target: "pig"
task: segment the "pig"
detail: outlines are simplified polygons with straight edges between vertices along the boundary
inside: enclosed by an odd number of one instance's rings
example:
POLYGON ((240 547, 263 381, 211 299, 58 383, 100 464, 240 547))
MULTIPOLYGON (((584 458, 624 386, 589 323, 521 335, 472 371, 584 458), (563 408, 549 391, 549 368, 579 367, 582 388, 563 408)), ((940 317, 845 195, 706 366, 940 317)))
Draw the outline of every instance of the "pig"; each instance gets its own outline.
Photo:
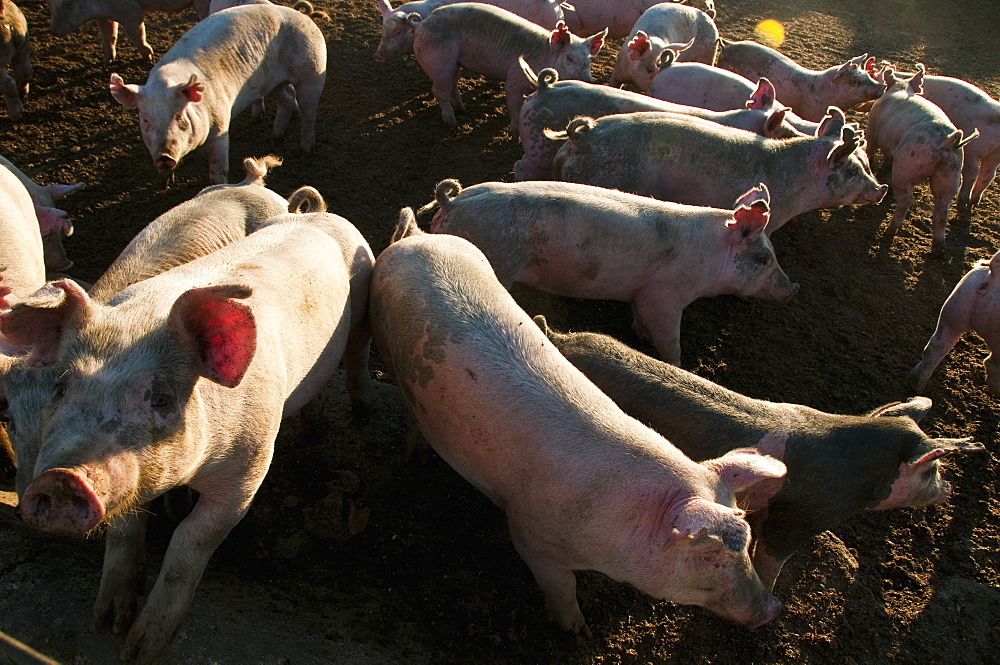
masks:
POLYGON ((231 7, 254 4, 275 4, 270 2, 270 0, 211 0, 208 7, 208 15, 231 7))
POLYGON ((624 411, 657 431, 695 461, 717 457, 731 450, 751 446, 786 463, 787 474, 766 491, 779 490, 768 499, 761 496, 761 486, 738 499, 748 509, 756 543, 753 564, 765 586, 771 589, 786 559, 812 537, 865 510, 879 510, 940 504, 948 499, 952 486, 939 475, 940 457, 985 449, 982 445, 967 438, 930 438, 916 425, 931 407, 930 399, 917 397, 904 402, 889 403, 860 416, 827 413, 799 404, 771 402, 744 396, 675 366, 651 358, 606 335, 591 333, 562 334, 552 331, 540 315, 535 320, 558 350, 624 411))
POLYGON ((896 205, 891 222, 883 233, 884 240, 889 243, 904 223, 908 211, 914 200, 914 188, 918 184, 929 179, 934 200, 932 216, 932 255, 943 255, 950 205, 962 186, 963 147, 978 136, 978 129, 966 138, 939 107, 921 96, 924 71, 923 65, 918 63, 918 72, 908 79, 897 78, 891 68, 885 71, 886 92, 872 105, 867 126, 869 141, 867 149, 871 158, 878 150, 892 166, 892 184, 896 205))
MULTIPOLYGON (((382 17, 382 30, 380 42, 373 56, 374 62, 383 63, 398 59, 413 53, 414 25, 408 18, 415 13, 422 20, 427 18, 432 11, 447 4, 454 4, 461 0, 417 0, 400 5, 394 10, 388 0, 377 0, 377 5, 382 17)), ((511 12, 546 29, 554 29, 559 21, 563 20, 563 6, 559 0, 494 0, 485 4, 493 5, 511 12)))
MULTIPOLYGON (((65 36, 87 21, 95 20, 98 26, 103 48, 105 66, 113 63, 117 57, 116 46, 119 22, 124 29, 129 39, 139 51, 142 58, 150 64, 154 63, 154 53, 146 38, 144 14, 155 12, 179 12, 192 5, 192 0, 47 0, 51 11, 50 31, 60 36, 65 36)), ((208 15, 209 0, 193 0, 199 19, 208 15)))
POLYGON ((10 0, 3 0, 0 4, 0 66, 0 89, 6 108, 8 117, 13 121, 20 121, 23 116, 23 103, 27 97, 32 76, 31 51, 27 23, 21 10, 10 0))
MULTIPOLYGON (((46 283, 42 241, 34 205, 28 191, 12 169, 0 166, 0 236, 4 239, 0 247, 0 310, 7 309, 13 304, 31 294, 46 283)), ((12 350, 0 344, 0 353, 12 350)))
POLYGON ((27 190, 31 198, 42 238, 45 269, 50 273, 59 273, 68 270, 73 264, 66 254, 62 239, 63 235, 70 236, 73 232, 73 226, 65 211, 54 207, 55 201, 83 186, 82 181, 72 185, 62 184, 38 185, 6 158, 0 155, 0 165, 4 166, 16 176, 27 190))
POLYGON ((932 373, 965 332, 974 331, 984 339, 991 351, 984 362, 989 387, 994 395, 1000 396, 1000 361, 994 357, 996 349, 1000 349, 1000 251, 990 259, 977 262, 957 284, 941 308, 936 328, 923 350, 922 360, 910 371, 908 379, 910 386, 922 393, 932 373))
POLYGON ((587 185, 558 182, 482 183, 463 190, 457 180, 445 180, 437 185, 435 205, 440 207, 431 222, 431 231, 456 235, 470 240, 487 256, 501 284, 508 288, 517 281, 553 294, 575 298, 614 300, 632 303, 636 330, 650 338, 663 358, 677 365, 681 360, 680 327, 683 309, 699 297, 734 294, 784 302, 795 294, 799 285, 792 283, 779 265, 769 238, 763 233, 769 214, 769 196, 765 186, 754 188, 738 198, 730 211, 681 205, 587 185))
MULTIPOLYGON (((609 29, 608 38, 620 39, 629 35, 635 24, 647 10, 658 4, 679 3, 685 0, 670 0, 666 3, 662 0, 574 0, 564 5, 564 12, 568 26, 575 34, 588 34, 606 27, 609 29)), ((706 8, 704 12, 710 19, 714 19, 716 15, 714 0, 705 0, 706 8)))
MULTIPOLYGON (((752 629, 769 621, 780 612, 780 602, 764 589, 749 560, 750 531, 742 510, 734 507, 733 494, 784 475, 783 463, 755 452, 737 451, 702 464, 693 463, 665 439, 627 415, 563 358, 498 282, 485 256, 468 241, 451 235, 418 233, 399 239, 382 252, 375 263, 369 304, 374 344, 400 388, 423 437, 445 461, 504 511, 512 542, 542 589, 549 618, 561 628, 582 637, 591 635, 577 600, 575 570, 596 570, 658 598, 698 605, 752 629)), ((412 229, 412 211, 405 209, 400 224, 412 229)))
POLYGON ((766 231, 769 235, 800 213, 820 208, 880 201, 888 188, 875 180, 864 153, 858 150, 864 134, 845 124, 844 114, 833 106, 815 136, 778 140, 766 138, 694 117, 672 114, 638 113, 609 116, 596 120, 584 117, 573 120, 565 132, 548 134, 554 138, 566 140, 553 161, 553 172, 558 179, 613 188, 655 198, 694 205, 723 207, 758 183, 764 183, 771 193, 772 205, 766 231))
POLYGON ((773 138, 788 138, 802 135, 787 119, 787 112, 774 104, 773 87, 764 79, 745 104, 746 108, 722 112, 661 101, 642 94, 575 80, 560 81, 554 69, 544 69, 537 77, 526 63, 522 63, 525 75, 537 90, 527 98, 521 110, 519 123, 524 155, 514 166, 515 179, 520 181, 548 179, 552 178, 552 161, 561 143, 545 136, 545 130, 565 127, 571 119, 581 115, 597 118, 608 115, 641 111, 658 111, 679 113, 701 117, 725 125, 742 129, 773 138))
POLYGON ((841 65, 835 65, 823 70, 813 70, 803 67, 787 56, 765 45, 751 41, 732 42, 722 39, 722 47, 716 65, 752 80, 765 76, 773 82, 780 95, 782 103, 792 106, 796 113, 807 120, 821 121, 829 106, 836 106, 845 111, 881 96, 884 90, 883 86, 870 75, 869 70, 875 59, 865 54, 856 57, 841 65))
MULTIPOLYGON (((128 632, 119 657, 153 661, 179 626, 210 556, 227 533, 243 517, 268 467, 280 421, 298 411, 325 385, 343 355, 349 368, 367 367, 369 338, 366 316, 367 292, 373 260, 363 236, 345 219, 321 212, 307 220, 272 223, 226 247, 125 288, 104 305, 93 300, 71 279, 53 282, 0 316, 0 331, 16 342, 34 344, 21 370, 40 369, 49 379, 47 404, 40 414, 41 443, 35 450, 19 450, 16 486, 23 520, 46 533, 84 536, 106 526, 105 563, 90 626, 128 632), (157 581, 137 617, 136 599, 142 577, 144 511, 138 509, 153 498, 183 484, 200 493, 196 504, 171 537, 157 581)), ((13 405, 21 397, 7 379, 7 397, 13 405)))
POLYGON ((662 2, 646 10, 637 21, 622 46, 609 82, 614 87, 630 83, 643 92, 647 88, 652 77, 659 69, 656 64, 661 52, 666 48, 677 49, 676 62, 699 62, 709 65, 713 65, 719 35, 718 30, 711 16, 698 9, 669 2, 662 2))
POLYGON ((443 120, 449 128, 456 128, 455 108, 461 111, 464 106, 457 84, 459 66, 494 79, 504 80, 512 135, 517 138, 519 113, 525 96, 531 90, 518 62, 521 56, 536 71, 544 67, 552 67, 564 78, 591 79, 591 56, 597 54, 602 47, 606 30, 584 39, 570 33, 563 22, 550 32, 503 9, 477 3, 459 3, 444 6, 434 11, 424 20, 412 14, 407 19, 414 24, 414 56, 432 81, 432 91, 441 108, 443 120))
POLYGON ((205 188, 195 197, 172 208, 156 218, 140 231, 88 291, 91 300, 103 304, 128 286, 199 258, 236 241, 255 231, 272 217, 288 212, 291 202, 265 187, 264 179, 270 169, 281 164, 281 160, 271 154, 259 159, 245 158, 246 179, 236 185, 217 185, 205 188))
POLYGON ((326 40, 314 21, 293 8, 268 4, 254 4, 234 7, 208 16, 186 32, 152 69, 145 85, 126 84, 117 73, 111 74, 109 88, 114 99, 124 106, 138 109, 141 134, 157 170, 159 186, 167 186, 181 157, 203 145, 208 153, 210 183, 216 184, 228 181, 229 129, 231 118, 247 106, 275 90, 279 104, 272 135, 282 136, 296 105, 301 115, 300 148, 309 153, 315 141, 315 120, 326 77, 326 40), (282 93, 290 84, 294 90, 293 104, 282 93), (241 53, 241 58, 233 59, 233 52, 241 53))

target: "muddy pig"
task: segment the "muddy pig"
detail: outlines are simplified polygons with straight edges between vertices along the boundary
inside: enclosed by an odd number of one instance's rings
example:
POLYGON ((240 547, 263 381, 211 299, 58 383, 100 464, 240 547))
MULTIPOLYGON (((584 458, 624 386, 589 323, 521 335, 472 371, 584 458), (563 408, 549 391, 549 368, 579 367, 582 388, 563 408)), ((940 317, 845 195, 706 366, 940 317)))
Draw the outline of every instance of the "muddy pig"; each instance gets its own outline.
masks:
POLYGON ((209 558, 227 533, 243 517, 267 469, 281 418, 294 414, 328 382, 342 356, 357 356, 367 362, 369 338, 365 315, 372 257, 363 236, 345 220, 328 214, 320 223, 289 222, 271 224, 215 252, 125 288, 104 305, 94 301, 72 280, 55 281, 0 316, 0 328, 13 342, 34 344, 26 364, 52 368, 48 402, 41 414, 43 438, 29 465, 19 458, 17 485, 21 514, 29 524, 48 533, 83 536, 107 526, 104 568, 91 621, 92 628, 128 632, 119 656, 151 661, 166 645, 182 620, 209 558), (143 568, 144 503, 181 484, 200 493, 193 510, 177 527, 169 543, 159 575, 140 614, 135 615, 143 568))
POLYGON ((591 56, 599 53, 607 30, 583 39, 572 34, 562 22, 550 32, 506 10, 478 3, 460 3, 442 6, 424 20, 411 14, 409 20, 415 24, 414 54, 419 64, 432 80, 432 91, 441 108, 443 120, 449 128, 456 128, 455 109, 464 110, 464 105, 458 87, 459 66, 490 78, 505 81, 505 90, 510 118, 510 133, 517 138, 519 113, 525 97, 532 89, 521 69, 518 57, 522 57, 535 72, 547 66, 553 68, 564 78, 577 78, 590 81, 591 75, 591 56))
POLYGON ((924 181, 929 180, 934 200, 932 216, 932 255, 943 254, 950 206, 962 186, 963 146, 978 136, 978 130, 965 138, 940 108, 922 96, 924 67, 918 63, 918 72, 908 79, 897 78, 891 67, 884 72, 886 91, 872 106, 867 126, 869 142, 867 150, 871 157, 879 150, 892 165, 892 186, 896 204, 892 219, 882 236, 889 242, 901 227, 914 200, 914 187, 924 181))
POLYGON ((293 8, 268 4, 254 4, 235 7, 208 16, 186 32, 152 69, 145 85, 125 84, 121 77, 112 73, 109 86, 112 96, 122 105, 139 110, 140 131, 159 176, 159 185, 166 186, 172 178, 173 170, 184 155, 203 145, 208 155, 209 179, 212 184, 227 182, 229 155, 229 128, 232 117, 251 104, 274 91, 278 105, 273 128, 274 137, 282 135, 296 106, 301 114, 300 148, 309 153, 315 141, 315 119, 326 76, 326 39, 313 20, 293 8), (294 88, 294 98, 279 94, 288 90, 286 83, 294 88))
POLYGON ((788 557, 808 540, 860 511, 931 505, 946 501, 952 489, 939 475, 939 458, 951 454, 985 449, 968 439, 929 438, 916 424, 932 406, 925 397, 887 404, 861 416, 831 414, 801 405, 755 399, 739 394, 677 367, 655 360, 605 335, 590 333, 561 334, 550 330, 541 316, 534 318, 557 348, 625 412, 650 426, 696 461, 716 457, 730 450, 750 446, 784 461, 788 474, 768 487, 762 484, 739 498, 750 513, 756 544, 753 563, 764 584, 770 589, 788 557), (781 487, 770 499, 764 495, 781 487))
POLYGON ((752 80, 765 76, 772 81, 779 92, 782 103, 791 106, 796 113, 807 120, 821 121, 829 106, 835 106, 845 111, 865 102, 876 99, 883 93, 884 87, 870 75, 868 70, 874 59, 865 54, 854 58, 845 63, 822 70, 813 70, 803 67, 787 56, 765 45, 751 41, 731 42, 724 39, 717 63, 718 67, 732 71, 752 80))
POLYGON ((594 118, 615 114, 643 111, 656 111, 680 113, 699 117, 728 126, 742 129, 773 138, 786 138, 803 135, 786 118, 786 111, 773 105, 773 91, 765 79, 745 103, 746 108, 721 112, 663 101, 635 92, 574 80, 560 81, 555 70, 546 68, 536 77, 526 63, 522 63, 525 74, 537 90, 526 98, 520 114, 520 137, 524 150, 524 156, 514 164, 515 179, 520 181, 550 179, 552 175, 552 161, 562 142, 548 138, 545 131, 566 127, 571 119, 583 115, 594 118))
POLYGON ((957 284, 941 308, 936 328, 925 347, 921 361, 909 373, 909 384, 919 391, 923 391, 932 373, 965 332, 974 331, 984 339, 991 351, 984 362, 989 386, 994 395, 1000 396, 1000 361, 993 357, 1000 348, 1000 251, 990 259, 979 261, 957 284))
POLYGON ((551 138, 568 139, 553 160, 553 176, 563 180, 586 183, 692 205, 724 207, 760 182, 767 185, 772 201, 767 233, 772 233, 798 214, 820 208, 880 201, 888 187, 879 184, 871 173, 866 156, 859 149, 864 135, 847 124, 840 110, 833 106, 815 136, 773 140, 690 116, 656 113, 634 113, 594 119, 584 117, 573 120, 564 133, 548 133, 551 138))
MULTIPOLYGON (((95 20, 98 26, 104 52, 104 64, 111 64, 117 57, 116 46, 119 22, 124 29, 129 39, 139 51, 141 56, 152 65, 154 61, 154 53, 146 38, 144 14, 155 12, 178 12, 192 5, 192 0, 48 0, 51 13, 50 29, 55 34, 65 36, 88 20, 95 20)), ((200 20, 209 14, 209 0, 193 0, 200 20)))
POLYGON ((710 15, 696 8, 670 3, 660 3, 646 10, 635 24, 622 46, 609 82, 612 87, 628 83, 634 85, 640 90, 646 90, 651 78, 658 70, 655 63, 664 48, 681 45, 675 60, 679 62, 699 62, 711 65, 714 61, 717 42, 719 38, 718 30, 710 15))
POLYGON ((446 180, 437 185, 435 205, 440 206, 431 223, 432 231, 456 235, 470 240, 487 256, 500 282, 507 288, 517 281, 553 294, 575 298, 616 300, 633 303, 636 331, 649 337, 665 360, 680 363, 680 325, 684 308, 698 298, 732 293, 784 302, 798 290, 778 264, 772 244, 763 232, 769 217, 769 192, 762 186, 743 193, 728 210, 681 205, 587 185, 559 182, 482 183, 463 190, 457 180, 446 180))
MULTIPOLYGON (((409 16, 414 13, 421 19, 426 19, 433 10, 448 4, 454 4, 461 0, 417 0, 405 3, 393 9, 388 0, 376 0, 382 19, 381 40, 372 58, 379 63, 385 63, 413 53, 414 29, 415 23, 410 23, 409 16)), ((493 0, 487 3, 511 12, 546 29, 553 29, 564 17, 560 0, 493 0)))
MULTIPOLYGON (((702 464, 693 463, 668 441, 622 412, 555 349, 498 282, 485 256, 466 240, 451 235, 418 233, 393 242, 377 259, 372 281, 370 307, 374 344, 400 388, 424 439, 459 473, 504 511, 512 540, 544 593, 549 617, 561 628, 583 637, 591 634, 577 602, 575 570, 597 570, 655 597, 700 606, 751 628, 770 622, 780 610, 780 602, 764 589, 749 560, 750 530, 742 511, 734 507, 733 494, 784 475, 784 464, 756 452, 737 451, 702 464)), ((405 209, 400 223, 411 228, 412 211, 405 209)))

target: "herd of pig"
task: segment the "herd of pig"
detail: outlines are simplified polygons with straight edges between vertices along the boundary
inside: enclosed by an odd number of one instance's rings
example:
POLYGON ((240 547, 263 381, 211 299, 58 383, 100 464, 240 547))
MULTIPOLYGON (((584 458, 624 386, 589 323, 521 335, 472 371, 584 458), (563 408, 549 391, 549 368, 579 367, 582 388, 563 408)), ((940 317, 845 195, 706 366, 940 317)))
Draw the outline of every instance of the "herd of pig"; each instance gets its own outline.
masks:
MULTIPOLYGON (((731 293, 786 301, 798 288, 779 267, 769 235, 799 214, 818 208, 880 201, 887 189, 872 175, 865 149, 890 159, 897 206, 887 236, 900 229, 916 185, 929 179, 934 196, 934 251, 942 250, 951 200, 969 216, 1000 163, 1000 104, 966 82, 918 72, 904 75, 866 55, 822 71, 807 70, 765 45, 719 40, 713 10, 639 0, 499 0, 493 5, 424 0, 396 8, 378 0, 384 23, 378 63, 412 53, 429 76, 446 124, 464 107, 457 83, 459 66, 505 82, 512 132, 525 146, 512 183, 442 181, 421 213, 435 212, 424 234, 411 207, 402 209, 391 244, 376 261, 364 236, 307 185, 284 199, 263 185, 277 158, 245 159, 245 180, 228 185, 229 120, 246 107, 275 104, 275 135, 299 112, 302 151, 309 152, 326 72, 326 45, 311 6, 215 0, 195 3, 202 18, 155 65, 142 86, 111 75, 110 92, 120 104, 138 109, 141 134, 163 187, 184 155, 203 145, 213 185, 150 222, 89 289, 67 277, 45 278, 70 267, 59 238, 73 228, 53 202, 73 186, 38 186, 5 159, 0 170, 4 267, 0 292, 1 387, 22 519, 45 532, 80 536, 104 529, 105 561, 91 626, 126 633, 121 657, 154 660, 180 624, 211 554, 247 510, 267 471, 280 421, 308 407, 342 361, 354 415, 363 421, 372 406, 371 342, 410 407, 413 445, 428 445, 504 511, 512 540, 543 591, 548 615, 558 626, 583 638, 590 633, 577 601, 574 570, 597 570, 659 598, 701 606, 753 629, 775 618, 782 606, 771 590, 785 560, 808 539, 860 511, 942 503, 952 488, 938 473, 941 456, 985 448, 967 439, 930 438, 917 425, 932 403, 920 396, 855 417, 745 397, 678 368, 681 311, 698 297, 731 293), (515 281, 566 297, 632 302, 636 329, 650 339, 665 363, 601 334, 560 334, 524 312, 507 292, 515 281), (180 485, 197 491, 197 501, 171 537, 159 575, 140 612, 146 503, 180 485), (648 95, 590 83, 590 60, 608 38, 626 38, 610 82, 644 89, 648 95), (869 104, 867 136, 843 111, 869 104)), ((1000 253, 976 266, 955 288, 910 382, 919 390, 964 330, 999 344, 1000 253)), ((117 21, 151 64, 141 14, 186 6, 184 0, 50 0, 53 31, 62 34, 96 18, 108 64, 116 59, 117 21)), ((31 71, 24 18, 10 0, 3 0, 3 20, 10 26, 3 94, 11 119, 20 117, 31 71)), ((991 386, 1000 393, 1000 361, 986 359, 991 386)))

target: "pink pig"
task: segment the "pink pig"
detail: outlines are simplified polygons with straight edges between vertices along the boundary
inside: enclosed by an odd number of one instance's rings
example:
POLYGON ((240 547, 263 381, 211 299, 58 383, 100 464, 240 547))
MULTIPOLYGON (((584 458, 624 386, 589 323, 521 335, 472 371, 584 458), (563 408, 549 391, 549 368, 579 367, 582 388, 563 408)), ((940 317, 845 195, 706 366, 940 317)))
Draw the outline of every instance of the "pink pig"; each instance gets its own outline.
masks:
POLYGON ((112 73, 109 86, 112 95, 121 105, 138 109, 141 133, 163 186, 171 180, 174 169, 185 154, 203 145, 208 153, 210 183, 227 182, 229 157, 229 128, 232 117, 251 104, 274 91, 279 105, 272 134, 282 135, 297 105, 301 118, 300 147, 308 153, 315 142, 315 120, 326 77, 326 41, 313 20, 293 8, 268 4, 254 4, 235 7, 208 16, 185 33, 154 67, 144 85, 126 85, 119 75, 112 73), (284 93, 290 90, 286 84, 294 87, 294 98, 284 93))
POLYGON ((455 109, 464 110, 464 105, 457 85, 459 68, 463 67, 493 79, 504 80, 512 135, 517 138, 519 113, 525 97, 532 89, 523 74, 518 60, 521 56, 535 72, 546 67, 554 68, 564 78, 577 78, 590 81, 591 75, 591 57, 601 50, 607 30, 582 39, 573 34, 561 23, 550 32, 506 10, 478 3, 457 3, 436 9, 425 21, 411 15, 410 20, 415 23, 414 54, 419 64, 432 80, 432 91, 441 108, 443 120, 449 128, 456 128, 455 109))
POLYGON ((1000 396, 1000 360, 995 356, 1000 347, 1000 251, 988 260, 981 260, 961 279, 942 306, 935 331, 926 344, 921 361, 909 373, 909 382, 917 391, 923 391, 934 370, 955 345, 963 333, 973 330, 984 339, 991 351, 984 362, 989 386, 994 395, 1000 396))
POLYGON ((575 570, 596 570, 655 597, 700 606, 752 629, 768 622, 780 612, 780 602, 763 587, 749 559, 750 528, 734 501, 734 493, 785 475, 783 463, 743 449, 697 465, 664 438, 626 415, 562 356, 498 282, 486 257, 467 240, 444 234, 407 235, 415 228, 410 210, 405 208, 394 241, 378 258, 372 278, 370 306, 374 345, 398 384, 424 439, 459 473, 503 510, 512 541, 543 591, 548 617, 563 629, 584 637, 591 634, 577 600, 575 570))
POLYGON ((587 185, 557 182, 483 183, 463 190, 457 180, 445 180, 437 185, 435 205, 441 207, 431 222, 432 231, 454 234, 472 241, 488 257, 500 282, 508 288, 517 281, 550 293, 575 298, 613 300, 633 303, 636 330, 650 338, 663 358, 674 364, 681 363, 680 328, 683 309, 698 298, 732 294, 785 302, 798 290, 779 265, 769 238, 763 232, 769 217, 769 194, 763 185, 746 192, 727 210, 680 205, 587 185))
POLYGON ((779 92, 782 103, 789 105, 800 116, 811 121, 821 121, 829 106, 836 106, 845 111, 865 102, 878 98, 883 92, 883 86, 871 76, 868 70, 874 59, 865 54, 854 58, 844 64, 833 66, 824 70, 813 70, 803 67, 785 55, 771 48, 753 41, 730 42, 723 40, 723 47, 718 58, 717 66, 732 71, 752 80, 765 76, 772 81, 779 92))
MULTIPOLYGON (((626 37, 643 14, 655 5, 680 3, 685 0, 574 0, 565 2, 564 12, 568 26, 575 34, 588 34, 606 27, 610 30, 607 37, 615 39, 626 37)), ((716 14, 714 0, 705 0, 706 7, 704 13, 713 20, 716 14)))
POLYGON ((929 181, 934 199, 932 218, 932 254, 943 254, 950 206, 961 188, 963 165, 963 147, 978 136, 978 130, 963 138, 963 132, 954 126, 944 111, 921 95, 924 71, 923 65, 918 63, 918 72, 908 79, 897 79, 891 67, 884 72, 886 91, 872 106, 867 126, 869 142, 867 149, 870 157, 878 150, 892 163, 892 184, 896 205, 892 219, 884 234, 885 240, 891 240, 904 223, 908 211, 914 200, 914 187, 924 181, 929 181))
POLYGON ((91 621, 94 630, 128 631, 119 657, 151 661, 165 647, 180 624, 211 554, 245 513, 268 468, 281 419, 298 411, 329 381, 341 359, 354 368, 367 368, 369 342, 365 311, 372 256, 362 235, 344 219, 320 212, 307 220, 273 223, 226 247, 123 289, 105 305, 93 301, 72 279, 53 282, 0 316, 0 330, 16 343, 34 345, 27 364, 44 367, 50 401, 41 414, 43 438, 32 465, 17 481, 21 515, 31 525, 48 533, 83 536, 108 523, 104 568, 91 621), (146 514, 140 506, 179 484, 189 486, 200 494, 192 512, 178 525, 168 545, 159 576, 141 612, 136 616, 146 514))

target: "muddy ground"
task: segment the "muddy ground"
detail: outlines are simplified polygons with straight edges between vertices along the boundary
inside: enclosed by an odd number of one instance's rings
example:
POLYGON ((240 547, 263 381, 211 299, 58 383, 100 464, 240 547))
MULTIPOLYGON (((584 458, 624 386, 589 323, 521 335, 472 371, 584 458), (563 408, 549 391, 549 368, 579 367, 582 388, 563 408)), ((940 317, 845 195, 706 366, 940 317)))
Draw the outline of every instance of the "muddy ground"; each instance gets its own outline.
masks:
MULTIPOLYGON (((985 343, 970 333, 934 374, 925 392, 935 402, 923 428, 933 436, 969 436, 984 443, 991 454, 947 461, 944 472, 956 489, 949 505, 856 516, 791 559, 777 585, 786 609, 776 621, 752 633, 695 608, 655 601, 596 573, 580 573, 580 603, 596 636, 581 648, 545 623, 542 596, 510 543, 499 511, 436 456, 421 464, 403 464, 402 402, 395 387, 380 383, 374 419, 369 425, 351 426, 341 381, 335 379, 325 394, 330 426, 322 440, 303 440, 293 419, 282 432, 273 466, 249 514, 215 553, 182 626, 161 662, 202 664, 355 663, 764 664, 995 663, 1000 645, 1000 489, 997 482, 997 404, 984 385, 985 343)), ((889 247, 877 239, 894 203, 803 214, 772 236, 780 262, 802 289, 788 305, 774 306, 728 297, 700 301, 688 308, 682 330, 683 366, 753 397, 802 403, 833 412, 858 413, 912 395, 904 380, 934 328, 939 306, 970 265, 1000 248, 1000 186, 992 188, 971 222, 952 222, 945 256, 930 259, 930 192, 922 187, 908 222, 889 247)), ((286 160, 267 180, 283 196, 305 183, 319 188, 334 211, 355 222, 378 253, 387 243, 399 206, 426 204, 437 181, 453 176, 465 184, 510 179, 520 145, 509 137, 501 83, 469 76, 462 85, 468 109, 455 133, 444 128, 427 79, 413 59, 380 66, 371 61, 381 22, 373 0, 317 0, 332 18, 321 26, 328 38, 330 67, 313 154, 299 154, 294 123, 286 140, 271 141, 267 125, 240 116, 233 125, 232 174, 244 156, 275 152, 286 160)), ((48 9, 41 0, 23 0, 35 50, 35 77, 24 121, 15 125, 0 113, 0 152, 42 183, 85 181, 88 186, 63 201, 77 227, 67 244, 75 277, 93 282, 142 226, 208 184, 205 158, 194 154, 182 162, 173 188, 155 192, 135 113, 112 101, 93 23, 62 39, 47 31, 48 9)), ((824 68, 864 52, 967 80, 1000 95, 999 12, 990 0, 719 1, 718 25, 726 38, 749 38, 757 21, 774 17, 786 27, 785 52, 809 67, 824 68)), ((0 520, 0 627, 66 664, 114 663, 122 636, 89 634, 85 626, 99 579, 102 544, 41 537, 0 520)), ((524 291, 515 294, 530 313, 545 313, 556 328, 603 331, 650 352, 631 332, 629 308, 619 303, 571 301, 524 291)), ((160 55, 197 17, 191 9, 179 15, 156 15, 148 23, 151 42, 160 55)), ((147 69, 127 41, 114 68, 129 82, 143 82, 147 69)), ((154 571, 171 532, 169 521, 153 521, 149 548, 154 571)), ((614 41, 596 58, 595 81, 606 81, 620 42, 614 41)))

